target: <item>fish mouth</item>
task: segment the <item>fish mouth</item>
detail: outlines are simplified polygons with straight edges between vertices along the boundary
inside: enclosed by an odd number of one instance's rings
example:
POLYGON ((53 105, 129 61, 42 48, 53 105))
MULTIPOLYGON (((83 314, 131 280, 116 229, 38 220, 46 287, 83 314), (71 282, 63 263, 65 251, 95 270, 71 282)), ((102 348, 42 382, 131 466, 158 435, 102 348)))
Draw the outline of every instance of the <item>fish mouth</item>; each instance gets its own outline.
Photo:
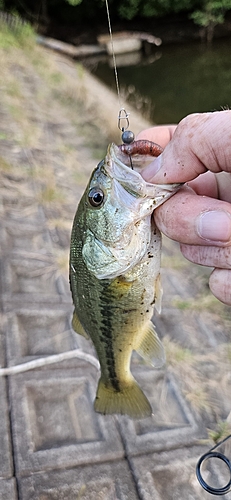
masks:
MULTIPOLYGON (((129 157, 121 152, 118 146, 113 143, 109 145, 104 167, 108 175, 115 180, 129 193, 135 198, 152 200, 153 210, 163 203, 176 192, 177 192, 182 185, 182 183, 166 184, 155 184, 146 182, 140 174, 140 166, 143 165, 143 155, 137 158, 136 161, 135 169, 132 169, 128 164, 124 163, 129 157)), ((154 160, 152 156, 145 160, 147 164, 154 160)))

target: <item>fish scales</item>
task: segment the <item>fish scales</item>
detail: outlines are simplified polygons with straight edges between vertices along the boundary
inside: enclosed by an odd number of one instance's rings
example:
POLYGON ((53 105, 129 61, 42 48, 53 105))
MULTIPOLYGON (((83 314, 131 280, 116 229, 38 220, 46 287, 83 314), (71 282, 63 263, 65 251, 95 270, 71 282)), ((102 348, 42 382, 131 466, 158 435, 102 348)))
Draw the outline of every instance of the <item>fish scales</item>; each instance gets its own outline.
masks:
POLYGON ((174 193, 180 185, 162 186, 155 186, 145 182, 139 173, 128 168, 128 161, 116 145, 109 145, 107 156, 95 169, 78 207, 73 224, 71 240, 70 261, 70 282, 75 310, 72 324, 76 332, 92 340, 100 362, 101 373, 94 406, 96 411, 106 414, 116 413, 129 415, 134 418, 150 417, 152 410, 146 397, 131 374, 130 367, 132 351, 136 350, 149 362, 155 366, 161 366, 164 361, 164 350, 151 322, 155 303, 159 309, 161 298, 161 289, 159 280, 161 248, 161 236, 151 216, 153 209, 174 193))

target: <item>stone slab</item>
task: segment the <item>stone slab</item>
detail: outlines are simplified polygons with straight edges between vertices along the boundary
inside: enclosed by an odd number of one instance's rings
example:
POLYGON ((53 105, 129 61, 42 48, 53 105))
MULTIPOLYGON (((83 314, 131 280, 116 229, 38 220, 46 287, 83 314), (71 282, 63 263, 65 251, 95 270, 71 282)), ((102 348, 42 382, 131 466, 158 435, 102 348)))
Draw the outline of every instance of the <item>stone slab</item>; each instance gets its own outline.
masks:
POLYGON ((0 409, 0 451, 1 449, 0 456, 0 479, 9 478, 12 476, 12 455, 10 429, 9 420, 9 416, 8 401, 6 387, 6 382, 4 377, 0 377, 0 402, 1 400, 0 409))
POLYGON ((203 348, 213 348, 225 342, 229 342, 230 334, 230 327, 225 328, 219 314, 210 310, 198 306, 190 307, 194 300, 195 296, 199 296, 200 291, 197 287, 192 285, 190 280, 183 274, 179 277, 179 271, 162 269, 162 283, 164 292, 163 298, 161 315, 155 314, 153 320, 161 337, 167 336, 169 339, 178 343, 182 346, 196 353, 198 352, 198 344, 203 348))
POLYGON ((5 232, 5 240, 8 251, 19 253, 20 251, 25 252, 39 252, 42 254, 47 254, 51 253, 51 249, 49 233, 44 227, 44 223, 42 224, 31 225, 24 223, 11 222, 7 221, 4 228, 5 232))
MULTIPOLYGON (((10 478, 12 475, 12 456, 10 427, 9 416, 9 410, 7 388, 7 383, 5 377, 0 377, 0 440, 0 479, 5 478, 10 478)), ((0 366, 3 367, 5 366, 5 350, 6 318, 4 314, 0 312, 0 366)), ((0 496, 1 499, 1 493, 0 496)))
POLYGON ((10 390, 12 406, 12 423, 16 469, 19 475, 27 475, 33 472, 45 471, 53 469, 68 468, 84 464, 103 462, 110 460, 121 459, 124 455, 124 451, 116 421, 113 417, 104 417, 94 412, 93 403, 95 396, 98 374, 90 364, 87 369, 83 367, 73 370, 55 370, 43 372, 35 371, 10 377, 10 390))
MULTIPOLYGON (((144 456, 132 458, 131 463, 134 475, 138 485, 139 495, 141 500, 210 500, 214 497, 202 488, 196 477, 196 465, 201 455, 208 451, 208 447, 194 446, 195 447, 180 448, 173 451, 151 454, 144 456)), ((231 493, 219 497, 227 500, 231 500, 231 493)), ((217 470, 214 470, 214 475, 217 475, 217 470)))
POLYGON ((41 475, 35 474, 27 478, 21 478, 19 482, 20 500, 84 500, 139 500, 132 474, 126 461, 114 461, 116 462, 74 468, 76 469, 49 472, 41 475))
MULTIPOLYGON (((142 45, 142 41, 138 39, 130 38, 126 38, 128 39, 120 40, 115 40, 114 38, 113 45, 113 49, 115 54, 121 54, 138 51, 141 50, 142 45)), ((109 41, 106 45, 107 53, 112 56, 112 51, 111 42, 109 41)))
POLYGON ((104 48, 97 45, 85 45, 77 46, 64 42, 51 38, 46 37, 39 35, 41 36, 37 36, 37 43, 38 43, 44 46, 73 58, 84 57, 94 54, 101 54, 105 52, 104 48))
MULTIPOLYGON (((6 338, 7 348, 7 358, 8 366, 27 362, 45 356, 60 353, 78 348, 89 354, 96 355, 91 342, 74 332, 71 327, 71 323, 73 312, 73 306, 67 305, 66 307, 55 304, 50 304, 49 309, 47 306, 38 308, 32 305, 27 304, 27 308, 14 308, 8 311, 7 316, 6 338)), ((73 365, 73 361, 68 361, 56 367, 69 368, 73 365)), ((74 366, 79 362, 79 360, 75 360, 74 366)), ((50 365, 51 368, 56 365, 50 365)))
POLYGON ((3 287, 12 294, 40 294, 51 295, 64 294, 70 291, 66 281, 62 279, 62 276, 58 274, 53 257, 51 256, 48 260, 45 255, 41 254, 41 255, 31 253, 26 257, 13 256, 10 260, 6 259, 4 263, 2 281, 3 279, 3 287))
POLYGON ((200 438, 205 435, 201 422, 198 423, 192 411, 182 395, 173 376, 166 371, 151 369, 147 369, 137 368, 133 373, 140 386, 147 396, 152 406, 153 411, 153 415, 148 418, 140 420, 132 420, 127 417, 118 417, 118 421, 125 445, 127 453, 130 456, 162 450, 167 450, 181 446, 186 446, 191 445, 200 438))
MULTIPOLYGON (((12 307, 18 309, 22 307, 26 307, 30 308, 34 306, 47 308, 48 306, 65 305, 63 306, 72 304, 71 293, 59 295, 52 294, 54 295, 43 293, 45 294, 29 293, 22 294, 18 293, 12 295, 9 291, 2 294, 1 298, 2 302, 2 308, 5 313, 12 311, 12 307)), ((1 262, 0 264, 0 273, 1 271, 1 262)))
POLYGON ((0 500, 17 500, 18 498, 16 486, 15 478, 11 478, 13 479, 5 480, 0 480, 0 500))
POLYGON ((4 312, 0 312, 0 365, 1 367, 5 367, 6 365, 6 341, 7 329, 8 323, 7 316, 4 312))
POLYGON ((70 328, 71 308, 68 310, 58 308, 54 306, 49 308, 21 308, 13 312, 8 312, 8 331, 7 340, 8 362, 25 362, 33 358, 64 352, 75 348, 74 335, 70 328))
POLYGON ((43 212, 36 201, 32 198, 16 197, 11 195, 7 197, 3 196, 3 206, 5 214, 6 220, 11 221, 15 223, 27 223, 35 226, 44 223, 44 216, 43 212))

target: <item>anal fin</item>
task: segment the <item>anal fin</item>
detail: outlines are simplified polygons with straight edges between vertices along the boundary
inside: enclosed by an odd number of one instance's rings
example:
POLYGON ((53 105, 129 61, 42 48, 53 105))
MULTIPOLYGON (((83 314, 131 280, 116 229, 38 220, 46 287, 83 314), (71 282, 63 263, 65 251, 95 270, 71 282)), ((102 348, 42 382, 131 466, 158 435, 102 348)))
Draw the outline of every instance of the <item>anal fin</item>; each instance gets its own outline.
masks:
POLYGON ((160 368, 165 362, 165 353, 163 345, 158 336, 151 321, 150 321, 144 330, 143 338, 140 343, 135 349, 140 355, 142 357, 150 364, 155 367, 160 368))
POLYGON ((75 332, 81 335, 87 339, 89 339, 89 335, 87 334, 79 320, 78 315, 77 317, 76 311, 74 311, 72 321, 72 327, 75 332))

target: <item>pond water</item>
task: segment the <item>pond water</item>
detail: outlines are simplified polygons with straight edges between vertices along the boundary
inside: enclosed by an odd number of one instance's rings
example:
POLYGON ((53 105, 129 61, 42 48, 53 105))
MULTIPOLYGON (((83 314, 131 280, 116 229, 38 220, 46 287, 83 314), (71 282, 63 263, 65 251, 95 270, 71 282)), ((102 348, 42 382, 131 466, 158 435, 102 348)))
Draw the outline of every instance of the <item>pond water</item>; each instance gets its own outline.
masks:
MULTIPOLYGON (((189 113, 219 110, 223 108, 231 107, 231 39, 216 40, 210 48, 201 43, 196 43, 166 46, 162 46, 157 49, 153 49, 151 54, 147 55, 135 54, 117 56, 118 76, 123 95, 127 96, 133 104, 154 122, 158 124, 178 122, 182 118, 189 113)), ((106 58, 91 63, 89 68, 96 76, 116 91, 114 73, 111 58, 106 58)))

